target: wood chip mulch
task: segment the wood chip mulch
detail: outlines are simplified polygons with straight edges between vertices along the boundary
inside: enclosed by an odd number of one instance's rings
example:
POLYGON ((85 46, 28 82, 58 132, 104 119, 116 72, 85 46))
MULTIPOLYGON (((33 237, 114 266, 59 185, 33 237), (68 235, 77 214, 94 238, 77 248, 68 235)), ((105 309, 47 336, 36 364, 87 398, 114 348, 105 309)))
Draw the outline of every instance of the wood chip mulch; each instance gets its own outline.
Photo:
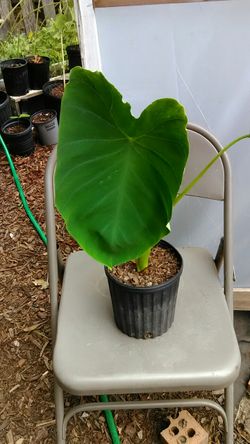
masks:
MULTIPOLYGON (((0 182, 1 186, 0 201, 0 254, 1 258, 0 269, 1 280, 0 291, 0 348, 1 352, 0 365, 0 444, 56 444, 51 353, 50 313, 47 277, 47 253, 45 247, 29 221, 21 204, 5 155, 0 151, 0 182)), ((178 409, 170 411, 159 410, 115 412, 115 417, 122 444, 159 444, 159 432, 165 428, 167 415, 177 415, 178 409)), ((38 146, 31 156, 23 158, 15 157, 14 162, 18 173, 30 208, 41 225, 45 230, 44 205, 44 170, 51 148, 38 146)), ((103 414, 97 412, 89 414, 85 413, 71 420, 68 427, 68 444, 107 444, 111 443, 103 414)), ((210 433, 209 444, 223 443, 222 434, 223 427, 221 417, 207 409, 198 410, 190 410, 197 420, 210 433)), ((57 228, 59 244, 65 256, 78 246, 65 232, 62 222, 58 216, 57 228)), ((128 395, 126 399, 139 399, 172 397, 174 395, 160 394, 162 395, 128 395)), ((211 397, 223 404, 223 395, 215 392, 211 397)), ((80 402, 66 395, 66 406, 73 402, 80 402)), ((236 444, 245 444, 240 435, 236 435, 236 444)), ((126 398, 115 396, 110 399, 126 398)))

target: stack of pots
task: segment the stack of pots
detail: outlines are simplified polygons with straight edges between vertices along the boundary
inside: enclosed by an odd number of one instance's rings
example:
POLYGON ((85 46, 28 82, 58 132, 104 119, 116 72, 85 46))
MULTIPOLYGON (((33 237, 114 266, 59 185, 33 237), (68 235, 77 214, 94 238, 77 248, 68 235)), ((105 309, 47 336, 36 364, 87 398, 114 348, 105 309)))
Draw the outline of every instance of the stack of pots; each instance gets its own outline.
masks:
MULTIPOLYGON (((27 117, 17 117, 9 118, 3 122, 1 122, 1 133, 4 140, 10 153, 14 155, 26 156, 31 154, 35 148, 33 133, 33 127, 37 134, 39 143, 42 145, 53 145, 57 144, 58 138, 58 128, 57 115, 55 110, 42 110, 33 114, 31 118, 27 117)), ((0 98, 1 100, 1 93, 0 98)))
MULTIPOLYGON (((46 109, 56 110, 58 122, 60 116, 61 100, 64 90, 63 80, 49 80, 50 76, 49 74, 50 58, 43 56, 37 55, 26 57, 26 59, 19 58, 2 61, 0 64, 6 91, 9 96, 23 96, 27 94, 30 89, 43 91, 43 100, 44 104, 35 104, 32 111, 28 108, 28 113, 31 113, 45 106, 46 109)), ((66 48, 68 56, 70 69, 75 66, 81 66, 81 58, 79 45, 71 45, 66 48)))
MULTIPOLYGON (((49 72, 50 58, 43 56, 30 56, 25 59, 19 58, 5 60, 0 63, 1 68, 6 91, 0 91, 0 123, 1 133, 6 144, 11 154, 28 155, 34 151, 33 129, 37 135, 38 141, 43 145, 55 145, 58 141, 58 122, 60 114, 61 100, 64 90, 63 80, 48 81, 50 77, 49 72), (32 114, 31 118, 25 117, 11 117, 11 109, 10 96, 23 96, 27 94, 30 89, 35 90, 43 90, 45 108, 32 114)), ((73 45, 67 48, 70 69, 74 66, 81 65, 80 50, 78 45, 73 45)))

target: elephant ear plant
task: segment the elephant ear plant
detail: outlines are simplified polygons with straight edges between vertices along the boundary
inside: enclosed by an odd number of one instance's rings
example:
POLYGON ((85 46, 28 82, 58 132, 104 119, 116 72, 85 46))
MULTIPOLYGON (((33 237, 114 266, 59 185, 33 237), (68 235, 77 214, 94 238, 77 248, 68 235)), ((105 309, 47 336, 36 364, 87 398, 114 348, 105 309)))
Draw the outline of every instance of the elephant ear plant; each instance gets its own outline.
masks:
MULTIPOLYGON (((63 97, 60 120, 59 139, 55 180, 56 205, 65 221, 67 229, 72 236, 85 251, 96 260, 106 265, 106 274, 110 274, 111 267, 131 261, 135 261, 138 272, 144 273, 147 267, 151 250, 168 233, 173 207, 181 196, 177 194, 181 184, 184 170, 188 157, 189 148, 186 128, 187 118, 183 107, 175 99, 159 99, 148 106, 137 119, 132 115, 130 105, 124 102, 120 93, 100 72, 93 72, 77 67, 71 70, 70 80, 63 97)), ((129 332, 123 324, 126 317, 131 320, 131 310, 138 310, 140 305, 144 315, 137 312, 134 316, 140 324, 142 318, 153 319, 153 313, 145 315, 149 307, 152 313, 152 299, 159 305, 159 300, 163 300, 162 287, 169 282, 157 286, 160 290, 160 295, 156 295, 156 286, 143 288, 132 288, 133 297, 127 295, 128 285, 121 284, 121 290, 124 294, 121 311, 117 314, 115 297, 111 294, 116 323, 120 329, 131 336, 140 337, 150 337, 159 335, 168 329, 173 320, 173 312, 168 316, 163 327, 148 326, 129 325, 129 332)), ((167 292, 165 305, 159 309, 174 311, 175 299, 171 302, 167 292)), ((175 249, 180 269, 182 260, 175 249)), ((111 277, 110 289, 117 280, 111 277)), ((175 285, 177 290, 180 270, 175 285)))

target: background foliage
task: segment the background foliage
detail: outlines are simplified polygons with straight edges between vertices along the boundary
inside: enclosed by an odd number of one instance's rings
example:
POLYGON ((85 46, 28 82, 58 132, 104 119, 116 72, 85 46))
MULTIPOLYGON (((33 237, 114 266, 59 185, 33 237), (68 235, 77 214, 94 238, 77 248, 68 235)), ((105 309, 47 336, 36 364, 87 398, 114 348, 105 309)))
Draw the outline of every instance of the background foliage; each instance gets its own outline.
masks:
MULTIPOLYGON (((73 0, 65 0, 56 4, 56 9, 57 13, 56 17, 45 24, 45 20, 41 20, 39 7, 33 10, 36 16, 36 31, 26 34, 23 28, 21 15, 14 16, 14 22, 7 36, 2 40, 0 40, 0 60, 36 55, 46 56, 51 59, 51 65, 59 63, 61 66, 62 62, 61 35, 62 35, 64 55, 64 59, 67 60, 66 47, 78 43, 78 37, 74 13, 73 0)), ((59 71, 52 67, 51 71, 51 75, 61 74, 62 70, 59 65, 59 71)), ((4 24, 0 23, 0 28, 4 24)))
MULTIPOLYGON (((40 28, 39 30, 33 33, 17 35, 13 35, 9 34, 7 38, 0 42, 0 60, 19 57, 23 57, 36 54, 49 56, 53 64, 61 61, 61 50, 60 33, 57 25, 56 20, 51 20, 49 24, 45 27, 40 28)), ((76 26, 75 21, 72 19, 65 22, 63 32, 63 41, 65 56, 66 58, 66 48, 68 45, 75 44, 78 42, 76 26)))

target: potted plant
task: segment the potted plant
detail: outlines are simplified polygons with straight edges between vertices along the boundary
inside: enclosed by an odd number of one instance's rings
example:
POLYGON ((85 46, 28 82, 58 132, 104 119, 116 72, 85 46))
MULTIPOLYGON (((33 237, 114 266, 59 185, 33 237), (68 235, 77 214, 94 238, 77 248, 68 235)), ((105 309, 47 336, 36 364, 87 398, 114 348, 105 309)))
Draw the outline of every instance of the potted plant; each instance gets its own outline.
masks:
POLYGON ((28 74, 27 61, 24 59, 10 59, 1 62, 1 68, 4 81, 5 85, 6 92, 11 96, 19 96, 24 95, 28 92, 29 88, 28 74))
POLYGON ((33 56, 27 57, 28 66, 29 84, 31 89, 36 90, 42 89, 42 87, 48 80, 49 82, 49 70, 50 60, 48 57, 37 55, 33 56))
MULTIPOLYGON (((183 192, 178 195, 189 150, 186 128, 187 120, 183 107, 174 99, 163 99, 157 100, 147 107, 137 119, 131 115, 130 105, 122 100, 122 96, 105 78, 101 73, 88 71, 77 67, 72 69, 70 79, 63 98, 55 179, 56 206, 64 219, 68 230, 82 248, 96 260, 104 264, 110 287, 115 320, 118 328, 130 336, 141 338, 153 337, 164 333, 171 325, 173 321, 177 289, 182 267, 182 260, 178 252, 171 246, 160 240, 170 232, 169 224, 174 206, 199 179, 210 166, 211 162, 183 192)), ((225 148, 223 152, 232 145, 234 141, 225 148)))
POLYGON ((7 145, 10 152, 12 154, 23 156, 30 155, 34 150, 34 144, 32 130, 32 125, 28 117, 20 117, 14 117, 6 121, 1 127, 1 132, 4 140, 7 145))
POLYGON ((58 129, 57 114, 55 110, 49 109, 45 109, 35 112, 31 117, 31 121, 37 132, 39 140, 42 145, 53 145, 57 144, 58 140, 58 129))

